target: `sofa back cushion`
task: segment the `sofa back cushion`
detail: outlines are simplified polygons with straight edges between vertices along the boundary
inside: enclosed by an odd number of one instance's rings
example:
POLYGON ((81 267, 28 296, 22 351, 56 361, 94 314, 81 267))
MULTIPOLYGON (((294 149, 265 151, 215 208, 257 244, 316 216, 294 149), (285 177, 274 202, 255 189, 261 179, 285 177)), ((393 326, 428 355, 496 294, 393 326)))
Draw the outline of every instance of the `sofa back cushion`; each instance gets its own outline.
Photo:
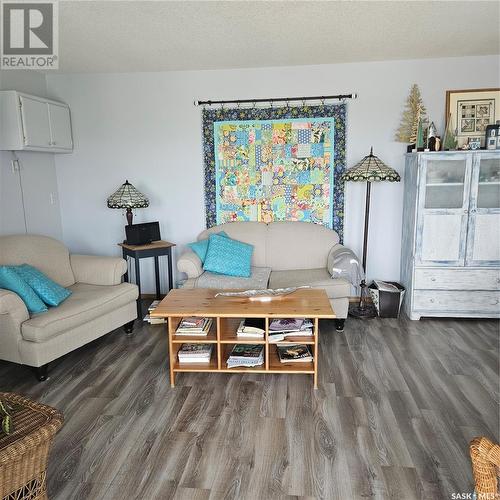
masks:
POLYGON ((234 222, 215 226, 202 232, 197 239, 200 240, 208 238, 212 234, 224 231, 231 238, 254 246, 252 257, 251 265, 257 267, 267 267, 266 260, 266 244, 267 224, 260 222, 234 222))
POLYGON ((274 271, 300 269, 311 269, 326 268, 328 256, 331 248, 339 242, 339 238, 336 232, 321 225, 307 222, 289 221, 285 222, 273 222, 269 224, 261 222, 235 222, 218 225, 204 231, 198 236, 198 240, 205 239, 211 234, 225 231, 229 237, 253 245, 252 266, 259 267, 270 267, 274 271))
POLYGON ((71 268, 68 249, 60 242, 52 238, 38 235, 10 235, 10 236, 0 236, 0 265, 13 265, 28 264, 36 268, 63 287, 67 287, 75 283, 75 279, 71 268))
POLYGON ((291 222, 273 222, 268 225, 266 254, 268 266, 274 271, 304 269, 311 269, 326 268, 328 256, 331 248, 340 241, 338 235, 335 231, 314 223, 290 221, 291 222))

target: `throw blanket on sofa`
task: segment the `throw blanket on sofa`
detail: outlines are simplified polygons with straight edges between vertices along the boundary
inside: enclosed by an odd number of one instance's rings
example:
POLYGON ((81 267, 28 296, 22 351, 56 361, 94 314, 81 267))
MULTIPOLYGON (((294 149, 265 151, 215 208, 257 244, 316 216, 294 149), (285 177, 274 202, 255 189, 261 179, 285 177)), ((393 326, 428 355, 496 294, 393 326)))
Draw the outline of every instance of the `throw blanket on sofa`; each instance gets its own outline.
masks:
POLYGON ((341 105, 238 109, 204 109, 203 114, 205 173, 205 195, 207 228, 224 222, 243 221, 257 221, 268 222, 284 220, 294 220, 318 223, 334 229, 342 240, 343 222, 344 186, 340 179, 345 166, 345 123, 346 105, 341 105))

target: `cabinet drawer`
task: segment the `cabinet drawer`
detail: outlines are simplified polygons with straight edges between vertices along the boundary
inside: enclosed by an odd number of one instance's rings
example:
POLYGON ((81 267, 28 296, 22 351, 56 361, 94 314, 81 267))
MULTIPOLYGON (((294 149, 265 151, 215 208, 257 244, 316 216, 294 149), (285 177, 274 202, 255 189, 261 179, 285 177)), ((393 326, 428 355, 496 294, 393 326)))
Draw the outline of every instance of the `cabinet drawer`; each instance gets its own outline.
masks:
POLYGON ((496 315, 500 315, 500 292, 496 291, 444 291, 438 290, 434 291, 428 290, 415 290, 414 295, 414 309, 420 311, 452 312, 467 313, 490 313, 496 315))
POLYGON ((500 290, 500 269, 424 269, 420 268, 415 270, 414 289, 440 290, 500 290))

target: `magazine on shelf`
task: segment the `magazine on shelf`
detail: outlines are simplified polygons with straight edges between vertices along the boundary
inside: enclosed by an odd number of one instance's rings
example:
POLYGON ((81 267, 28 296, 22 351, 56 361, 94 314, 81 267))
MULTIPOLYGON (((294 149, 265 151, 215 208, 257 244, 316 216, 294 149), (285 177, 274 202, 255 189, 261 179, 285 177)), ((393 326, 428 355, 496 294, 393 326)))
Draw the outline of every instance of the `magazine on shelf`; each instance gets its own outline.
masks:
POLYGON ((238 327, 237 332, 237 336, 241 337, 258 338, 263 338, 265 333, 265 320, 262 318, 248 318, 241 321, 238 327))
POLYGON ((269 341, 273 343, 285 340, 289 336, 313 336, 313 324, 310 319, 294 318, 288 319, 277 319, 272 321, 269 328, 269 341))
POLYGON ((281 332, 300 331, 302 326, 306 319, 300 318, 277 318, 272 320, 269 326, 269 330, 275 332, 281 332))
POLYGON ((179 362, 200 363, 206 363, 210 362, 213 346, 212 344, 182 344, 180 349, 178 352, 178 356, 179 362))
POLYGON ((313 330, 310 328, 291 332, 278 332, 274 333, 270 332, 268 338, 270 343, 274 343, 279 342, 284 340, 288 337, 297 337, 295 336, 312 337, 313 335, 313 330))
POLYGON ((311 352, 308 346, 303 344, 291 344, 289 345, 277 346, 278 355, 282 363, 297 362, 309 362, 313 361, 313 357, 311 352))
POLYGON ((187 323, 183 317, 176 331, 176 335, 197 336, 207 336, 213 322, 213 318, 198 318, 190 319, 187 323))
POLYGON ((236 344, 233 348, 229 356, 235 359, 239 358, 248 359, 256 359, 262 354, 264 350, 264 346, 260 344, 259 345, 245 344, 236 344))
POLYGON ((248 367, 257 366, 264 364, 264 345, 257 345, 239 344, 234 346, 227 361, 228 368, 240 366, 248 367))
POLYGON ((207 318, 201 317, 185 317, 181 319, 181 324, 183 327, 190 328, 202 328, 205 323, 207 318))

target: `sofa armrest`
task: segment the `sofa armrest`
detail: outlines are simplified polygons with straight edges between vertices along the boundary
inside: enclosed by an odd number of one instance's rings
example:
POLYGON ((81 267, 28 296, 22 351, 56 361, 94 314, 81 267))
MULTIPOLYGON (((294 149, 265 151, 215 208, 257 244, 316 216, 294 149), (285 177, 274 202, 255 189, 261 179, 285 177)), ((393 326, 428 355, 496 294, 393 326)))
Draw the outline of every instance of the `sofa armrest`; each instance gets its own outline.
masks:
POLYGON ((202 265, 201 259, 192 250, 188 250, 184 253, 183 253, 177 262, 177 268, 179 272, 183 272, 187 274, 188 278, 196 278, 201 275, 204 271, 202 265))
POLYGON ((70 255, 70 262, 76 282, 97 285, 116 285, 121 283, 121 278, 127 271, 127 265, 125 260, 119 257, 96 256, 78 255, 70 255))
POLYGON ((30 318, 26 305, 18 295, 8 290, 0 289, 0 359, 19 363, 22 362, 18 347, 18 343, 21 338, 21 327, 22 323, 30 318))

